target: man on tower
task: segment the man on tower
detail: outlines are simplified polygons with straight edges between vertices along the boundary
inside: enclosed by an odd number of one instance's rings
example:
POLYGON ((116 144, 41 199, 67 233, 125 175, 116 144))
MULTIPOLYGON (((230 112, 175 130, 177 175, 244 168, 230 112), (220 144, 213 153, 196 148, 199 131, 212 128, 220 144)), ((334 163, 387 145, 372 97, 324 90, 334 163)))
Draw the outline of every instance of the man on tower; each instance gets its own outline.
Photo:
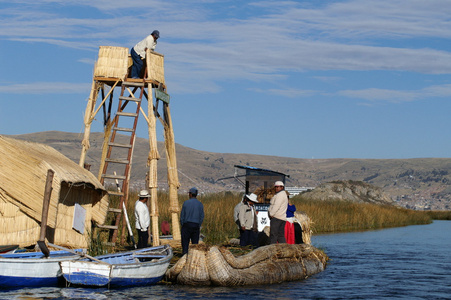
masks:
POLYGON ((140 78, 141 72, 143 68, 144 61, 146 57, 146 50, 150 48, 153 52, 157 44, 157 41, 160 35, 158 30, 154 30, 151 34, 141 41, 134 46, 130 51, 133 62, 131 73, 131 78, 140 78))

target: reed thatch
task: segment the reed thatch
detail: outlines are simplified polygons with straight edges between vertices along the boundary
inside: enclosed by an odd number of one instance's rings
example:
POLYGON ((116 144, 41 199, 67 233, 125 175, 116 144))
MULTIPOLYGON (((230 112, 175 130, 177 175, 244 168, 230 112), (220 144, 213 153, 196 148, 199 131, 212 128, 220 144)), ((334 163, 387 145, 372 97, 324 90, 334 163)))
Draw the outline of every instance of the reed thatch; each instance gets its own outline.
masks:
POLYGON ((294 215, 294 221, 300 225, 302 229, 302 239, 303 243, 311 245, 311 237, 313 232, 312 230, 312 226, 313 222, 311 220, 305 212, 295 212, 294 215))
POLYGON ((164 57, 163 55, 153 51, 151 51, 148 49, 146 53, 146 59, 148 74, 147 79, 156 81, 160 83, 165 84, 164 71, 164 57))
POLYGON ((91 220, 103 225, 108 207, 108 193, 93 174, 82 168, 50 146, 10 138, 0 135, 0 151, 2 155, 0 159, 0 234, 2 244, 18 244, 23 247, 34 245, 39 238, 41 225, 42 210, 47 172, 50 168, 55 172, 52 184, 52 189, 49 207, 46 238, 52 243, 67 247, 82 248, 87 247, 88 237, 91 227, 91 220), (86 210, 85 229, 83 234, 72 229, 75 203, 77 203, 86 210))
POLYGON ((190 246, 189 253, 181 258, 173 267, 166 272, 166 280, 187 285, 212 285, 225 286, 256 285, 277 283, 304 279, 325 269, 328 258, 326 254, 313 246, 305 244, 294 245, 284 244, 274 244, 258 248, 247 254, 236 258, 231 252, 224 247, 212 246, 211 247, 200 244, 190 246))
POLYGON ((95 62, 94 75, 96 77, 104 77, 119 78, 123 80, 126 78, 129 65, 129 49, 124 47, 100 46, 99 49, 98 59, 96 63, 95 62))

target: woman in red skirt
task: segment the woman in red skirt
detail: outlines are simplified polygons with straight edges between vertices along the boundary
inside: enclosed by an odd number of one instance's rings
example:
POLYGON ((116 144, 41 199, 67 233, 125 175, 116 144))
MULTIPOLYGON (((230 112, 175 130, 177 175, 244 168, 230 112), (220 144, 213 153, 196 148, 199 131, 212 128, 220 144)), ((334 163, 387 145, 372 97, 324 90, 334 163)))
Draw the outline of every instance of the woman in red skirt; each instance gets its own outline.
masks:
POLYGON ((296 210, 295 204, 291 204, 290 198, 289 201, 286 214, 287 219, 285 227, 285 234, 286 242, 289 244, 295 244, 295 236, 294 217, 294 213, 296 210))

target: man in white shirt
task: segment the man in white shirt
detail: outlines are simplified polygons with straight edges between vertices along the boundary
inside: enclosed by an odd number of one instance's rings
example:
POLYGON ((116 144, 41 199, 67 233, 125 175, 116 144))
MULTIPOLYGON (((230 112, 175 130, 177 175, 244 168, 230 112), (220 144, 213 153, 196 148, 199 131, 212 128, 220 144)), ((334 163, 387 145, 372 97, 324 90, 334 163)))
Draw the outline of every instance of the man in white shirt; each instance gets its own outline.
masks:
POLYGON ((135 204, 135 219, 136 221, 135 226, 137 230, 138 234, 138 243, 137 248, 146 248, 149 236, 148 229, 150 222, 150 216, 147 204, 148 199, 150 198, 150 194, 147 190, 143 190, 139 192, 139 198, 135 204))
POLYGON ((270 219, 270 244, 281 243, 286 243, 285 234, 286 213, 288 205, 288 197, 284 189, 284 183, 281 181, 276 181, 274 186, 276 194, 271 198, 269 207, 268 212, 270 219))
POLYGON ((135 45, 130 51, 133 62, 131 73, 131 78, 140 78, 140 77, 144 62, 143 61, 146 57, 146 50, 150 48, 153 52, 157 44, 157 41, 160 35, 158 30, 154 30, 153 32, 144 39, 135 45))
POLYGON ((257 217, 254 205, 256 203, 258 203, 258 198, 256 194, 252 193, 245 196, 246 200, 246 204, 245 204, 240 207, 239 216, 238 216, 242 231, 240 238, 240 246, 244 246, 251 245, 254 247, 258 247, 257 240, 257 234, 258 228, 257 221, 257 217))

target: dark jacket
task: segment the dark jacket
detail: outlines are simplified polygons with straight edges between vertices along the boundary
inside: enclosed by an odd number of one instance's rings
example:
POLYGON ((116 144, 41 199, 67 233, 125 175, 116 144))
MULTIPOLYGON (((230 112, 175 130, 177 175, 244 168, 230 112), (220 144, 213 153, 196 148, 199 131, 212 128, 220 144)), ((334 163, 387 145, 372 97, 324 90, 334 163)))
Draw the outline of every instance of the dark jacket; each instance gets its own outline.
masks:
POLYGON ((182 226, 186 223, 189 222, 195 223, 199 224, 199 227, 202 223, 204 218, 204 210, 203 205, 198 199, 194 198, 190 198, 190 199, 184 202, 183 204, 181 213, 180 218, 180 222, 182 226))

